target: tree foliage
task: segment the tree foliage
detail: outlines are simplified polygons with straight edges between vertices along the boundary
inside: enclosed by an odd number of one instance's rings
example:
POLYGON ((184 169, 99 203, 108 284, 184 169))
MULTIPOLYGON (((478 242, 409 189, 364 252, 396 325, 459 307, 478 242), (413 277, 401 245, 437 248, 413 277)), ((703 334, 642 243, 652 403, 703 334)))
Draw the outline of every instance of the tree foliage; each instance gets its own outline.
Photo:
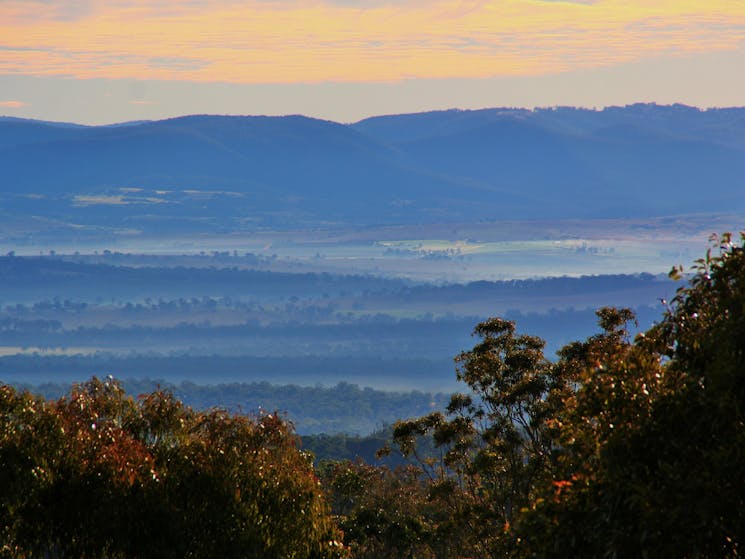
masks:
MULTIPOLYGON (((563 556, 736 557, 741 554, 745 529, 745 235, 736 245, 729 234, 714 238, 716 246, 695 263, 688 286, 680 288, 661 321, 631 343, 612 332, 566 349, 561 362, 571 361, 583 381, 580 389, 567 401, 560 414, 561 474, 553 483, 553 493, 544 490, 544 498, 532 504, 518 531, 526 556, 557 557, 563 556)), ((671 275, 679 276, 683 270, 674 269, 671 275)))
POLYGON ((361 462, 342 461, 324 464, 323 479, 332 498, 332 511, 336 514, 346 539, 355 557, 359 559, 384 559, 426 557, 428 537, 431 527, 430 516, 433 510, 424 510, 421 506, 425 489, 418 478, 416 469, 400 469, 394 472, 385 467, 376 467, 361 462))
MULTIPOLYGON (((424 486, 410 515, 431 519, 424 557, 738 557, 742 550, 745 521, 745 234, 737 244, 728 233, 714 239, 716 246, 694 264, 687 286, 681 287, 658 323, 631 341, 628 326, 635 316, 627 309, 602 308, 597 312, 601 333, 565 346, 554 363, 544 357, 542 339, 517 334, 514 323, 494 317, 476 326, 478 343, 458 357, 458 378, 469 386, 469 393, 454 395, 446 411, 396 423, 393 436, 402 451, 413 458, 424 486), (439 452, 420 456, 416 440, 430 435, 439 452), (442 545, 454 532, 460 535, 458 550, 452 553, 442 545), (447 520, 425 513, 434 505, 448 510, 447 520), (456 530, 438 532, 438 522, 455 524, 456 530)), ((364 515, 356 509, 345 517, 347 524, 364 515)), ((679 268, 670 273, 673 278, 683 274, 679 268)), ((379 484, 364 498, 382 490, 379 484)), ((374 498, 368 506, 379 506, 374 498)))
POLYGON ((157 391, 134 399, 126 396, 117 381, 92 379, 54 403, 0 386, 0 516, 1 556, 14 557, 145 558, 255 557, 300 558, 342 557, 346 555, 315 476, 309 456, 299 451, 289 424, 274 413, 251 418, 218 410, 196 412, 184 406, 168 392, 157 391))

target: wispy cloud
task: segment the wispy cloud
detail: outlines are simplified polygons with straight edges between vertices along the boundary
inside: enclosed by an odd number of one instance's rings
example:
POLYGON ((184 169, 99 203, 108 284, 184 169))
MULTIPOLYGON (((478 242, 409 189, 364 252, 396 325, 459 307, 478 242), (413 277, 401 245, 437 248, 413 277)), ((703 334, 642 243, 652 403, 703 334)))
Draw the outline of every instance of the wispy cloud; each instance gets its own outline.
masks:
POLYGON ((0 74, 61 75, 82 78, 123 78, 256 83, 285 83, 335 81, 389 81, 412 77, 434 78, 536 75, 614 65, 663 56, 672 57, 736 49, 745 43, 745 3, 726 0, 443 0, 247 0, 186 1, 120 0, 112 4, 85 0, 1 0, 0 5, 0 36, 4 42, 0 54, 0 74))
POLYGON ((0 108, 11 109, 18 109, 30 106, 30 104, 22 101, 14 100, 6 100, 4 101, 0 101, 0 108))
POLYGON ((601 0, 534 0, 540 2, 548 2, 552 3, 555 2, 571 4, 584 4, 586 5, 599 3, 601 0))

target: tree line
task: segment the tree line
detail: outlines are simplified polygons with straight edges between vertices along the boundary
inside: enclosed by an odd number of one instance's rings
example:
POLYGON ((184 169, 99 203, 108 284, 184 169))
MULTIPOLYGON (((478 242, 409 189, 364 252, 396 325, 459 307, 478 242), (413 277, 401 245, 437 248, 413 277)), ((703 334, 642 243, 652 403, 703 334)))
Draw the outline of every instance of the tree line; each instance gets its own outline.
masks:
MULTIPOLYGON (((135 396, 162 389, 167 390, 186 405, 198 410, 205 410, 220 407, 232 412, 257 413, 261 410, 279 413, 292 423, 295 432, 301 435, 322 434, 332 437, 338 434, 341 438, 333 444, 343 444, 344 435, 352 437, 371 434, 400 418, 415 416, 444 407, 449 399, 449 393, 436 393, 416 391, 383 391, 344 382, 331 386, 278 385, 267 382, 237 382, 209 385, 204 385, 186 381, 171 384, 163 380, 141 379, 117 379, 127 394, 135 396)), ((58 399, 70 391, 72 383, 44 383, 36 385, 19 384, 13 385, 49 399, 58 399)), ((365 455, 372 458, 374 451, 365 455)), ((326 453, 322 453, 321 458, 326 457, 326 453)), ((354 454, 344 456, 354 458, 354 454)))

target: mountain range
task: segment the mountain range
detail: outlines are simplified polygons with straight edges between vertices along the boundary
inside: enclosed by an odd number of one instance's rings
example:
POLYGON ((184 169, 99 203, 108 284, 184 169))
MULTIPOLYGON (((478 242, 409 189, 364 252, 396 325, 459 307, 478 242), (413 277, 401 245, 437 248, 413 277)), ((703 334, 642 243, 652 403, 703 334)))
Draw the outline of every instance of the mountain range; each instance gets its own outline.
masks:
POLYGON ((68 225, 160 230, 304 226, 334 223, 374 224, 501 219, 542 219, 639 217, 704 212, 745 211, 745 108, 702 110, 681 105, 641 104, 597 110, 570 108, 456 110, 376 117, 347 125, 300 116, 194 116, 102 126, 86 126, 0 117, 0 219, 17 224, 25 217, 68 225))

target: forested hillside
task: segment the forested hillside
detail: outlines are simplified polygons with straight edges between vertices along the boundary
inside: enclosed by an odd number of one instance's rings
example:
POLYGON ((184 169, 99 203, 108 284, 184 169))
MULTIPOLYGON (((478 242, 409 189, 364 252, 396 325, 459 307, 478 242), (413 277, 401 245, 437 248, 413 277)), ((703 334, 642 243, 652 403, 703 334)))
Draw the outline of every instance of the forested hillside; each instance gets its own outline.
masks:
POLYGON ((348 125, 301 117, 241 117, 193 116, 121 126, 80 127, 34 121, 0 120, 0 165, 5 171, 1 203, 8 219, 26 218, 26 224, 75 236, 94 230, 158 233, 256 230, 262 227, 314 227, 331 224, 413 223, 491 219, 529 219, 645 217, 704 212, 737 212, 745 209, 739 193, 745 171, 745 136, 742 131, 743 109, 697 109, 683 106, 634 105, 596 110, 566 108, 529 110, 501 108, 476 111, 450 111, 379 117, 348 125))

